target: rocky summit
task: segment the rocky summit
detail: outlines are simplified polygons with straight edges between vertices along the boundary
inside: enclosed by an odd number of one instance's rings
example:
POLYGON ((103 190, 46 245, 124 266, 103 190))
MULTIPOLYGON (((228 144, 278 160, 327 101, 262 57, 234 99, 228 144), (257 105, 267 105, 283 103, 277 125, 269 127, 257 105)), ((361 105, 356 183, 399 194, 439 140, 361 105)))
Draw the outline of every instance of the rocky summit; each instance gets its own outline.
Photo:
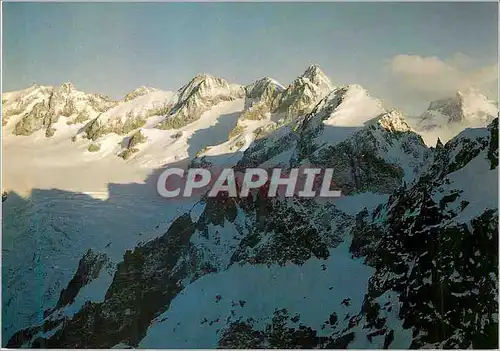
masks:
POLYGON ((2 94, 2 129, 4 150, 13 165, 25 155, 37 161, 23 171, 46 182, 44 188, 32 189, 28 197, 3 188, 3 280, 3 346, 37 348, 341 348, 359 349, 454 348, 498 348, 498 105, 472 89, 429 104, 416 129, 409 124, 401 111, 390 109, 358 84, 336 85, 314 64, 286 86, 267 76, 247 85, 232 84, 223 78, 200 74, 173 93, 144 85, 117 101, 102 95, 82 92, 69 83, 56 87, 34 85, 26 89, 2 94), (268 197, 257 191, 246 198, 210 197, 203 193, 185 200, 164 200, 154 192, 159 171, 173 165, 177 167, 232 168, 237 172, 250 168, 334 168, 333 182, 343 196, 333 199, 268 197), (457 134, 427 146, 424 133, 438 133, 452 124, 457 134), (114 175, 104 191, 88 191, 84 185, 99 181, 99 174, 114 175), (72 190, 70 175, 86 184, 72 190))

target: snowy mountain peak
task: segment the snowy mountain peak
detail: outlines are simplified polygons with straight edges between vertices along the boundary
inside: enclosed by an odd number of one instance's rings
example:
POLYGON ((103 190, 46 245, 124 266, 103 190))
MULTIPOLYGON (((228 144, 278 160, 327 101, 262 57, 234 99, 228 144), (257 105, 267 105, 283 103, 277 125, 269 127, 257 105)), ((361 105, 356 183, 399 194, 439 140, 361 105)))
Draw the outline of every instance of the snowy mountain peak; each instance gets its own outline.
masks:
POLYGON ((275 80, 268 77, 264 77, 245 87, 246 93, 248 98, 252 99, 256 99, 265 100, 276 92, 280 93, 286 89, 275 80))
POLYGON ((301 76, 304 77, 311 79, 316 76, 326 76, 317 64, 311 64, 304 72, 301 76))
POLYGON ((240 86, 235 84, 229 84, 225 79, 207 74, 197 74, 190 82, 179 89, 179 101, 181 102, 187 99, 195 92, 199 97, 206 97, 204 98, 214 97, 220 94, 225 94, 221 91, 225 89, 234 92, 244 89, 240 86))
POLYGON ((147 86, 141 86, 128 93, 123 99, 123 101, 126 102, 130 101, 140 96, 143 96, 147 94, 158 90, 155 88, 147 86))
POLYGON ((192 81, 201 81, 207 79, 216 78, 216 77, 210 74, 206 73, 199 73, 194 76, 196 77, 193 77, 192 81))
POLYGON ((490 100, 484 95, 480 93, 477 89, 469 88, 468 90, 462 91, 457 91, 457 99, 460 101, 463 114, 466 118, 479 118, 487 123, 490 122, 489 116, 495 117, 498 113, 498 109, 496 103, 490 100))
POLYGON ((198 74, 186 85, 179 89, 177 103, 174 105, 165 119, 156 125, 156 128, 163 129, 178 129, 200 118, 202 114, 221 102, 233 101, 245 97, 245 90, 243 86, 229 83, 224 79, 206 74, 198 74))
POLYGON ((222 81, 226 82, 226 80, 222 78, 206 73, 198 73, 192 78, 188 84, 189 85, 196 85, 200 83, 205 81, 212 82, 218 82, 220 83, 222 81))
POLYGON ((314 84, 326 90, 332 90, 333 86, 330 80, 326 74, 322 71, 318 65, 312 64, 314 65, 310 65, 300 77, 301 78, 305 78, 309 80, 314 84))
POLYGON ((21 100, 25 98, 29 95, 43 95, 43 92, 46 92, 52 90, 52 87, 44 86, 34 83, 29 87, 21 90, 8 92, 2 92, 2 99, 6 101, 3 102, 10 104, 17 100, 21 100))
POLYGON ((57 88, 58 90, 67 91, 76 90, 75 86, 70 82, 67 82, 63 83, 57 88))
POLYGON ((96 116, 114 106, 116 102, 103 95, 87 93, 76 89, 72 82, 67 82, 55 87, 49 86, 43 86, 35 84, 24 90, 3 94, 2 97, 5 103, 3 107, 4 113, 4 118, 1 125, 6 126, 11 119, 16 121, 9 127, 14 135, 29 135, 40 130, 45 130, 45 135, 49 137, 53 136, 57 129, 56 125, 61 116, 67 118, 66 125, 80 124, 96 116))
POLYGON ((470 89, 459 91, 452 97, 436 100, 430 103, 428 108, 421 117, 421 119, 419 127, 423 130, 429 130, 439 128, 443 128, 449 124, 459 124, 465 127, 481 127, 486 125, 494 119, 498 114, 498 108, 496 103, 490 100, 476 89, 470 87, 470 89))
POLYGON ((268 77, 264 77, 246 86, 246 89, 249 91, 256 89, 254 90, 263 90, 267 87, 271 85, 272 86, 280 87, 283 91, 285 89, 282 85, 272 78, 268 77))
POLYGON ((316 104, 322 99, 333 91, 334 88, 329 79, 317 66, 313 65, 308 68, 303 74, 298 77, 278 96, 276 106, 273 112, 283 115, 282 121, 290 121, 302 115, 305 115, 312 111, 316 104))
POLYGON ((183 86, 178 90, 179 94, 179 99, 181 100, 185 100, 202 81, 208 78, 208 75, 202 74, 198 74, 190 80, 187 84, 183 86))
POLYGON ((412 129, 406 121, 403 115, 400 111, 392 110, 388 112, 381 115, 377 120, 377 124, 386 130, 393 132, 408 132, 413 131, 412 129))
POLYGON ((58 96, 62 96, 72 94, 78 92, 78 91, 75 87, 71 82, 67 82, 63 83, 59 86, 53 88, 53 95, 58 96))

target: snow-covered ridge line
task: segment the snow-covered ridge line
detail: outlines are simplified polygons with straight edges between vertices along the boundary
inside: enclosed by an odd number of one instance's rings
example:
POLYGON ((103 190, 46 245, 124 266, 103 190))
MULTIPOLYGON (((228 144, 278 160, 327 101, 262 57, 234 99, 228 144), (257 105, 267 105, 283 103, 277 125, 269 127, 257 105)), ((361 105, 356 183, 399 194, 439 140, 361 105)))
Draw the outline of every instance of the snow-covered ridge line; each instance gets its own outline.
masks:
MULTIPOLYGON (((176 92, 163 92, 152 87, 142 86, 125 95, 122 99, 114 100, 102 94, 91 94, 79 91, 69 82, 57 87, 34 85, 26 89, 2 94, 3 127, 5 132, 20 135, 32 135, 39 130, 43 130, 48 138, 62 133, 59 120, 73 127, 70 133, 79 134, 85 133, 84 137, 95 140, 101 135, 118 134, 127 138, 144 126, 170 130, 177 130, 200 118, 202 114, 224 101, 245 100, 245 108, 232 135, 238 135, 240 130, 255 133, 260 137, 283 124, 293 123, 312 111, 317 103, 337 89, 317 65, 311 65, 286 88, 273 79, 266 77, 246 86, 231 84, 221 78, 206 74, 199 74, 176 92)), ((466 127, 486 126, 498 113, 498 106, 474 89, 457 92, 456 96, 432 102, 413 129, 422 135, 428 145, 435 145, 437 138, 446 141, 466 127)), ((135 157, 137 148, 126 148, 114 152, 129 158, 135 157)), ((348 121, 332 120, 334 124, 346 123, 351 126, 356 119, 370 113, 367 109, 359 116, 350 116, 348 121)), ((356 84, 351 84, 351 94, 369 94, 356 84)), ((108 143, 104 141, 87 146, 94 152, 108 143)), ((232 142, 242 146, 246 141, 239 139, 232 142)))

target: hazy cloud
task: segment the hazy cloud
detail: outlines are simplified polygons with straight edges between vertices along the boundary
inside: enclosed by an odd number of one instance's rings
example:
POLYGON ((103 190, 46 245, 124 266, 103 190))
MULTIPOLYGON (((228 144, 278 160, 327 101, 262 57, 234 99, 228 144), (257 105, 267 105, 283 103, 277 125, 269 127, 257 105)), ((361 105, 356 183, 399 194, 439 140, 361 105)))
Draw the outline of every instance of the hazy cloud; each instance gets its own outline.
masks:
POLYGON ((478 89, 485 94, 492 98, 496 98, 497 92, 498 67, 497 63, 483 66, 478 66, 472 58, 462 54, 456 54, 447 60, 443 60, 435 56, 431 56, 425 57, 417 55, 397 55, 391 59, 388 65, 393 81, 398 87, 403 89, 408 92, 413 91, 416 95, 423 96, 443 96, 451 94, 458 90, 473 87, 478 89))

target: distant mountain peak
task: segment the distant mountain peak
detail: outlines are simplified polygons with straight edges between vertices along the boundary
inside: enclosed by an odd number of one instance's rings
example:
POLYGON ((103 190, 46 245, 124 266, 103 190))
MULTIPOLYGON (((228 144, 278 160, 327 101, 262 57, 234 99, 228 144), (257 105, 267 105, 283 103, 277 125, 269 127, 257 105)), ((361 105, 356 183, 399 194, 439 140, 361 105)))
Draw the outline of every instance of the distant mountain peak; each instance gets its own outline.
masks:
POLYGON ((192 93, 196 91, 200 92, 201 90, 201 95, 205 96, 209 96, 216 93, 217 89, 222 88, 236 87, 240 87, 239 85, 231 84, 223 78, 204 73, 200 73, 195 76, 185 85, 179 89, 179 101, 182 101, 188 98, 192 93))
POLYGON ((211 78, 215 78, 216 77, 212 75, 207 73, 197 73, 193 78, 193 80, 202 80, 211 78))
POLYGON ((477 89, 472 87, 466 89, 457 91, 453 96, 447 98, 435 100, 430 103, 427 109, 422 115, 420 125, 422 129, 427 130, 444 126, 449 123, 460 124, 464 124, 464 127, 478 127, 487 125, 490 121, 498 115, 498 108, 495 102, 490 100, 477 89))
POLYGON ((315 75, 325 75, 319 66, 320 65, 314 64, 310 64, 312 65, 309 65, 302 75, 304 77, 311 77, 315 75))
POLYGON ((65 82, 55 89, 55 90, 63 92, 69 92, 77 89, 75 87, 72 82, 65 82))
POLYGON ((281 84, 274 79, 270 77, 264 77, 260 79, 249 85, 257 86, 258 85, 268 85, 273 84, 277 86, 282 86, 280 87, 284 88, 281 84))
POLYGON ((188 86, 197 85, 201 83, 206 81, 211 82, 228 82, 223 78, 219 77, 206 73, 197 73, 186 85, 188 86))
POLYGON ((153 91, 157 90, 157 89, 151 86, 147 86, 143 85, 141 86, 134 90, 137 90, 135 91, 140 90, 144 90, 153 91))
POLYGON ((140 96, 143 96, 151 92, 157 91, 157 89, 149 86, 141 86, 131 91, 133 92, 128 93, 123 99, 124 102, 130 101, 140 96))
POLYGON ((202 114, 221 102, 233 101, 244 97, 245 93, 244 87, 236 84, 231 84, 223 78, 217 77, 207 74, 198 74, 185 85, 178 90, 178 96, 177 101, 170 111, 166 119, 157 124, 156 127, 160 129, 178 129, 200 118, 202 114))
POLYGON ((332 90, 333 86, 330 80, 326 74, 322 71, 318 65, 314 64, 309 66, 299 78, 305 78, 312 82, 314 84, 325 89, 332 90))
POLYGON ((279 93, 285 90, 285 88, 275 80, 269 77, 264 77, 260 79, 245 87, 246 92, 248 97, 252 99, 264 99, 269 98, 269 95, 274 95, 275 91, 279 93))

